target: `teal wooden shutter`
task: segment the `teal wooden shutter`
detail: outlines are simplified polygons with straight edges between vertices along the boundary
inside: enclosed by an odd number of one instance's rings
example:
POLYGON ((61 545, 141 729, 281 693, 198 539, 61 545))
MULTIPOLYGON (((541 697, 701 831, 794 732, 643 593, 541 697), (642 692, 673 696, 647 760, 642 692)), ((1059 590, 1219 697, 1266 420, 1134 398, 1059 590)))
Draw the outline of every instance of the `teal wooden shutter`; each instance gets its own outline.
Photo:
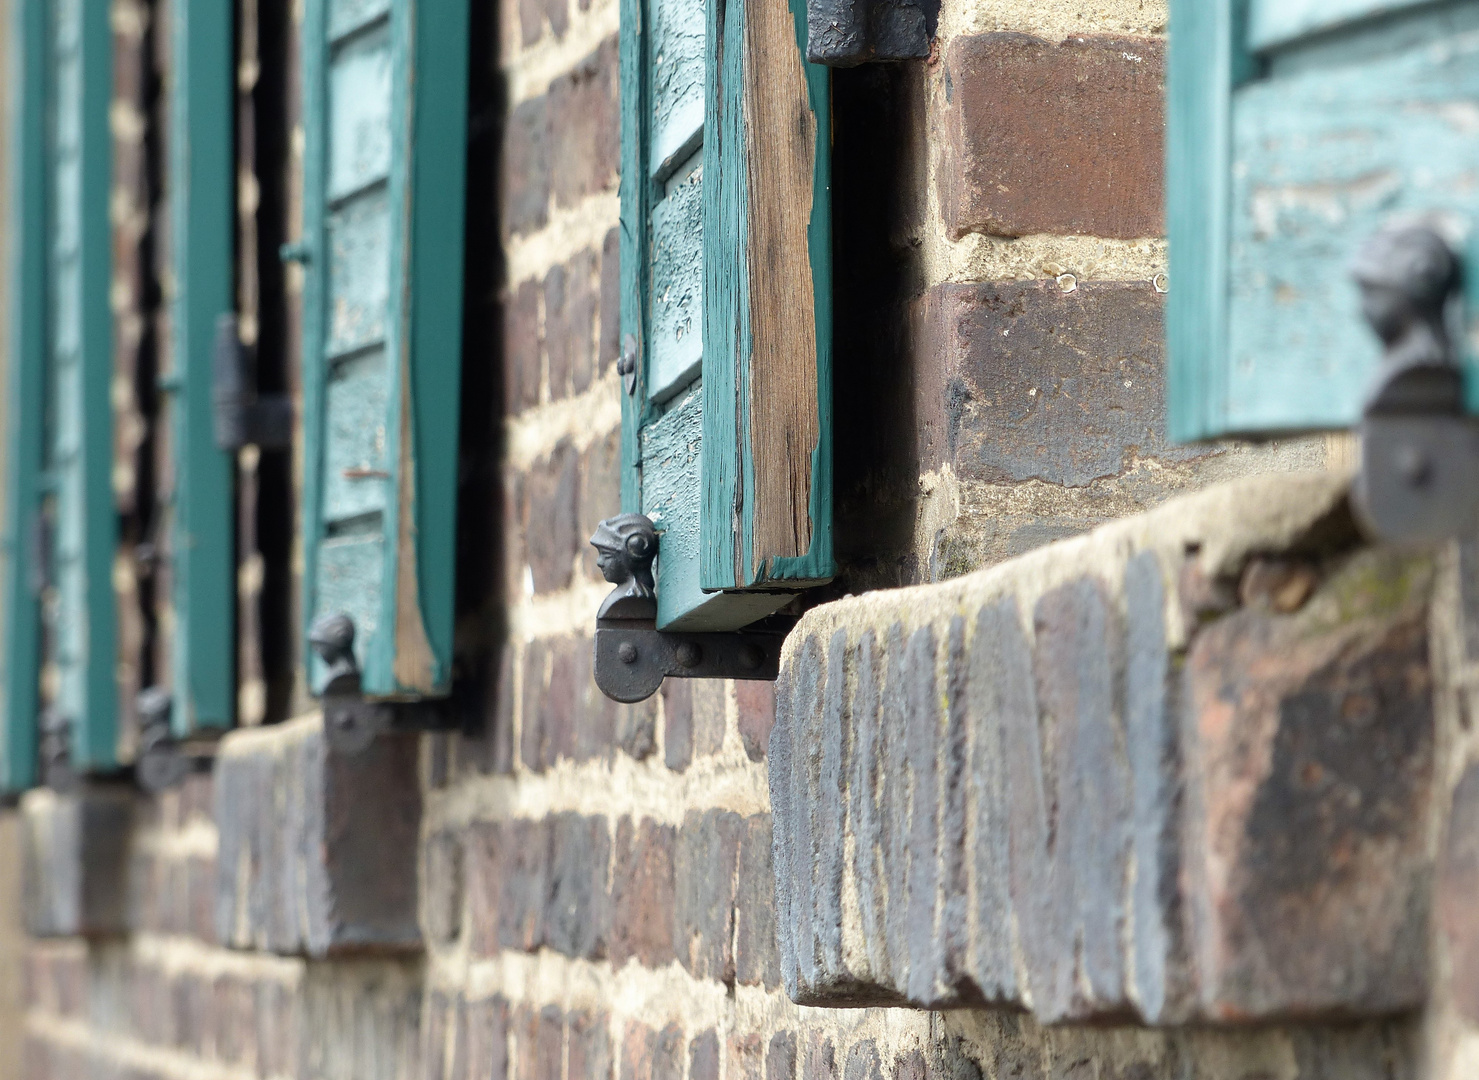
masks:
POLYGON ((170 103, 170 194, 173 296, 171 308, 172 364, 168 410, 175 482, 169 527, 171 564, 173 729, 178 736, 232 725, 235 700, 235 594, 233 464, 231 453, 216 448, 212 423, 212 361, 217 318, 234 310, 233 42, 234 16, 232 0, 190 0, 171 4, 173 81, 170 103))
POLYGON ((44 436, 43 410, 46 358, 47 176, 48 25, 46 0, 11 0, 7 73, 10 78, 7 246, 8 355, 6 359, 4 531, 3 536, 3 604, 0 608, 3 719, 0 723, 0 794, 14 794, 35 784, 38 746, 40 619, 35 576, 35 542, 44 436))
POLYGON ((731 0, 700 5, 682 0, 625 0, 622 10, 623 167, 622 194, 623 337, 637 355, 635 386, 623 401, 624 507, 650 515, 662 534, 657 572, 659 629, 722 630, 745 626, 785 605, 802 588, 829 580, 834 572, 831 527, 831 368, 830 73, 805 59, 805 5, 778 0, 731 0))
MULTIPOLYGON (((366 695, 406 697, 446 694, 451 672, 467 97, 467 0, 307 0, 304 26, 306 279, 304 341, 306 617, 347 613, 356 625, 355 649, 366 695)), ((323 664, 310 654, 313 685, 322 684, 323 664)))
POLYGON ((46 512, 51 522, 53 577, 43 601, 44 666, 55 670, 53 708, 71 724, 71 762, 78 772, 108 771, 116 766, 116 606, 111 576, 118 535, 112 492, 113 429, 111 400, 112 358, 110 183, 111 141, 109 114, 112 84, 112 38, 107 5, 85 0, 53 0, 51 7, 51 177, 49 269, 49 339, 47 381, 46 512))
POLYGON ((1380 356, 1379 343, 1360 316, 1358 294, 1347 269, 1357 248, 1384 225, 1405 215, 1435 223, 1459 247, 1472 247, 1479 222, 1479 191, 1472 182, 1479 154, 1468 119, 1479 104, 1479 53, 1469 43, 1479 25, 1479 4, 1425 5, 1413 0, 1172 0, 1168 100, 1168 225, 1172 255, 1168 312, 1171 434, 1179 440, 1345 427, 1354 423, 1380 356))

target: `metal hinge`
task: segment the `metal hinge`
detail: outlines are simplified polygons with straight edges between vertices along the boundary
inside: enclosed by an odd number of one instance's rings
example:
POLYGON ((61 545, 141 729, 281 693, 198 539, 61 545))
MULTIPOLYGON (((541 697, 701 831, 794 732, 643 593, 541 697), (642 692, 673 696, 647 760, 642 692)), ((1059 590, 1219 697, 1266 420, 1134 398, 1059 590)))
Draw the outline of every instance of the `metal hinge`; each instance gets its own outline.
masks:
POLYGON ((940 0, 808 0, 808 34, 807 59, 813 63, 843 68, 871 62, 888 62, 929 57, 937 28, 940 0))
POLYGON ((1363 314, 1385 346, 1384 360, 1366 400, 1359 429, 1361 464, 1353 492, 1355 508, 1365 527, 1379 539, 1392 542, 1432 542, 1479 533, 1479 425, 1465 413, 1463 377, 1453 344, 1461 313, 1462 264, 1438 231, 1423 225, 1402 225, 1384 229, 1363 246, 1351 270, 1360 289, 1363 314))
POLYGON ((331 750, 352 756, 366 750, 380 733, 396 731, 443 731, 457 727, 455 711, 450 701, 441 699, 403 702, 368 700, 363 697, 361 674, 353 649, 356 628, 351 617, 343 612, 320 616, 310 628, 310 645, 328 667, 327 679, 320 694, 326 740, 331 750))
POLYGON ((656 628, 657 601, 652 566, 658 552, 659 539, 652 521, 641 514, 625 514, 602 521, 590 541, 597 551, 597 562, 605 578, 615 586, 598 609, 594 646, 595 682, 607 697, 622 703, 641 702, 656 692, 667 677, 774 681, 778 677, 779 659, 787 630, 775 629, 696 633, 661 631, 656 628))
POLYGON ((237 319, 234 314, 223 314, 217 320, 213 360, 213 414, 215 443, 220 450, 235 451, 252 444, 264 450, 289 449, 292 441, 294 413, 291 398, 285 394, 261 395, 257 389, 255 355, 241 341, 237 319))

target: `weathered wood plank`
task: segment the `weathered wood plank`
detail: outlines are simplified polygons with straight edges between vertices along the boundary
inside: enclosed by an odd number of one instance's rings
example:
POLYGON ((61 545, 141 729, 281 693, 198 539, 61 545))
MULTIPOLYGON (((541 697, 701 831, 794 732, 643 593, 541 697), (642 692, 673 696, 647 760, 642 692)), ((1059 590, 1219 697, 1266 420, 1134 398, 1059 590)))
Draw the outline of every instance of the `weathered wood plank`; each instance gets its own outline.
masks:
POLYGON ((704 85, 706 0, 652 0, 653 54, 651 65, 651 159, 654 176, 661 180, 670 175, 697 149, 702 137, 704 122, 704 85))
POLYGON ((702 167, 697 161, 685 164, 668 188, 667 196, 653 206, 651 218, 652 300, 649 364, 647 392, 652 401, 659 402, 674 395, 698 376, 702 357, 703 273, 702 167))
POLYGON ((1431 0, 1250 0, 1248 41, 1251 48, 1260 50, 1281 46, 1313 34, 1327 32, 1360 20, 1390 14, 1431 0))
POLYGON ((830 72, 805 62, 805 11, 782 0, 747 0, 711 10, 708 97, 711 125, 705 141, 705 419, 703 555, 702 587, 709 589, 816 584, 832 575, 830 405, 831 393, 830 72))

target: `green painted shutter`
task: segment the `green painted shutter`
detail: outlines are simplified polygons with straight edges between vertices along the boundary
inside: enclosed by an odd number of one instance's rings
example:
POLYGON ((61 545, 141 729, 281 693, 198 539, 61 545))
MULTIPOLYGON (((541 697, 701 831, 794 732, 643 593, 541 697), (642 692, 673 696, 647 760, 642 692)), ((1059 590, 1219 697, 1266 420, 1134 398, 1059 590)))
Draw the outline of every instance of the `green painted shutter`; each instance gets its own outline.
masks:
POLYGON ((171 4, 173 79, 170 107, 170 191, 173 298, 171 316, 172 393, 167 401, 175 483, 170 518, 171 589, 174 624, 171 645, 174 732, 182 737, 202 729, 229 728, 234 716, 234 597, 235 593, 233 471, 232 454, 215 446, 212 422, 212 361, 217 318, 234 310, 233 44, 234 14, 232 0, 192 0, 171 4))
POLYGON ((46 368, 47 167, 48 24, 46 0, 11 0, 7 71, 10 81, 7 243, 8 341, 5 414, 4 567, 0 630, 3 635, 0 677, 4 715, 0 722, 0 795, 19 792, 35 784, 38 744, 40 620, 35 574, 35 543, 44 434, 43 389, 46 368))
MULTIPOLYGON (((305 242, 307 248, 304 335, 306 617, 346 612, 356 623, 356 651, 366 695, 385 697, 440 695, 449 691, 451 671, 467 96, 467 0, 307 0, 303 35, 305 84, 305 242)), ((314 686, 322 685, 322 663, 310 655, 314 686)))
POLYGON ((42 682, 55 688, 50 706, 71 724, 71 761, 78 772, 106 771, 116 766, 116 606, 111 573, 117 545, 117 523, 112 494, 112 356, 110 187, 112 38, 107 5, 87 0, 52 0, 51 11, 50 154, 49 336, 47 363, 46 511, 51 520, 52 578, 43 601, 44 665, 56 673, 42 682))
POLYGON ((639 358, 634 391, 623 399, 624 507, 648 514, 663 534, 657 571, 660 629, 722 630, 742 627, 779 609, 803 587, 828 581, 834 572, 831 527, 831 366, 830 73, 805 61, 805 5, 784 0, 732 0, 704 5, 684 0, 625 0, 622 10, 623 174, 622 189, 623 338, 635 343, 639 358))
POLYGON ((1379 343, 1362 318, 1349 266, 1357 248, 1384 225, 1400 217, 1419 217, 1438 225, 1456 245, 1471 248, 1479 231, 1479 191, 1472 182, 1479 160, 1471 119, 1479 105, 1479 4, 1418 5, 1415 0, 1172 0, 1168 100, 1168 227, 1172 252, 1168 320, 1171 435, 1180 440, 1346 427, 1355 423, 1380 356, 1379 343))

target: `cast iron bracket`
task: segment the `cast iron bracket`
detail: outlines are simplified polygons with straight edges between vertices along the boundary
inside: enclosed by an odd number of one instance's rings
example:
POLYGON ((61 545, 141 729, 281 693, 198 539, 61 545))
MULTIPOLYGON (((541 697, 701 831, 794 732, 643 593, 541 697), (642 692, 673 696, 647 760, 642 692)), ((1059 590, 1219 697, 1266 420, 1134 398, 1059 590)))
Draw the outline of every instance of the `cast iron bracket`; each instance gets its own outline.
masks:
POLYGON ((660 632, 655 625, 657 606, 652 566, 658 552, 658 537, 653 523, 642 514, 624 514, 601 522, 590 542, 598 551, 597 562, 605 578, 615 586, 598 611, 594 645, 595 682, 607 697, 622 703, 636 703, 653 695, 667 677, 774 681, 778 676, 780 653, 788 628, 755 628, 731 632, 660 632))
POLYGON ((326 742, 332 751, 347 755, 356 755, 367 749, 381 732, 449 730, 457 726, 450 701, 438 700, 396 702, 364 699, 361 676, 353 650, 355 627, 351 617, 341 612, 319 617, 310 629, 310 644, 329 668, 327 680, 320 694, 326 742))
POLYGON ((157 794, 180 784, 194 768, 194 763, 173 737, 171 726, 172 696, 163 687, 151 686, 140 692, 135 703, 140 726, 139 744, 134 765, 135 778, 140 788, 149 794, 157 794))
POLYGON ((928 57, 936 31, 940 6, 939 0, 808 0, 808 61, 838 67, 850 67, 872 62, 887 62, 928 57))
POLYGON ((1451 327, 1458 319, 1463 266, 1446 241, 1433 229, 1416 224, 1384 229, 1365 244, 1351 269, 1360 288, 1363 314, 1386 348, 1382 364, 1365 404, 1359 431, 1361 464, 1354 488, 1354 506, 1365 527, 1380 540, 1402 543, 1428 543, 1479 532, 1479 427, 1465 412, 1463 377, 1456 358, 1451 327))

